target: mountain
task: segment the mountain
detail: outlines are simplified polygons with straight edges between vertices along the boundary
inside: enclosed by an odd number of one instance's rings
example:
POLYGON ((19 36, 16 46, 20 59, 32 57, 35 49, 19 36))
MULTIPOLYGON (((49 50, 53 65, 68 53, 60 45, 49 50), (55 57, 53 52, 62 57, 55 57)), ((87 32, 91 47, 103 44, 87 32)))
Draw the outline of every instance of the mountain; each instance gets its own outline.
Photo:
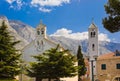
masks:
POLYGON ((21 22, 22 21, 19 21, 15 20, 17 21, 13 20, 9 20, 9 23, 12 28, 16 30, 19 35, 29 42, 30 42, 35 39, 35 29, 32 27, 21 22))
MULTIPOLYGON (((14 37, 15 35, 15 40, 21 40, 21 42, 22 43, 18 44, 17 48, 22 49, 33 40, 34 40, 36 36, 35 35, 36 31, 35 33, 35 28, 32 27, 20 21, 16 20, 9 20, 4 16, 0 16, 0 25, 1 23, 4 19, 7 25, 9 30, 14 37)), ((48 36, 49 39, 52 40, 57 43, 61 44, 65 49, 69 49, 73 54, 76 54, 78 46, 79 45, 83 46, 82 47, 82 50, 84 54, 87 54, 88 40, 77 40, 68 38, 61 36, 57 37, 59 36, 48 36)), ((99 51, 100 55, 103 54, 110 53, 108 52, 113 52, 117 49, 120 50, 120 43, 109 42, 105 41, 100 41, 99 44, 99 51)))
POLYGON ((16 41, 20 40, 18 41, 22 41, 15 47, 18 49, 23 49, 23 47, 27 45, 29 42, 26 41, 28 40, 26 40, 18 34, 18 33, 15 29, 10 26, 8 19, 4 16, 0 16, 0 27, 3 21, 4 21, 8 28, 8 30, 13 37, 14 35, 14 40, 16 41))

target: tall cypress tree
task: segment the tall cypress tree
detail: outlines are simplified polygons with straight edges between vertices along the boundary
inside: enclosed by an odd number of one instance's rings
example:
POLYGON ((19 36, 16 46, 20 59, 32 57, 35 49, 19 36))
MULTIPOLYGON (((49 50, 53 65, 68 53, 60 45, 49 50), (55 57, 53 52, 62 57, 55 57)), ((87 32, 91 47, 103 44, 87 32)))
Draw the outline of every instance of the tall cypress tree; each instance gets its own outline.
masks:
POLYGON ((86 71, 85 68, 85 64, 82 52, 81 51, 81 46, 79 44, 77 54, 78 66, 78 81, 81 81, 81 78, 80 77, 84 75, 85 75, 86 71))
POLYGON ((4 20, 2 24, 0 27, 0 79, 14 79, 16 75, 18 75, 20 72, 20 64, 19 66, 20 62, 20 55, 22 54, 19 54, 18 50, 16 50, 15 46, 19 41, 14 42, 13 37, 14 36, 10 36, 10 32, 8 32, 7 25, 6 27, 4 20))

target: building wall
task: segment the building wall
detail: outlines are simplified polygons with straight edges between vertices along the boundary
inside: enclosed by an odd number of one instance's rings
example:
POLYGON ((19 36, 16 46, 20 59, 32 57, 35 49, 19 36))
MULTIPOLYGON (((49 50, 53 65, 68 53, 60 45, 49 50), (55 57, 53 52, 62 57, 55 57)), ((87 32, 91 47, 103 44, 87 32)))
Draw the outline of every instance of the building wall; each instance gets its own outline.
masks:
POLYGON ((23 58, 24 61, 27 62, 32 62, 36 60, 31 56, 33 56, 41 54, 47 50, 49 50, 49 49, 57 47, 57 44, 52 43, 44 39, 42 40, 44 44, 42 45, 42 49, 41 50, 37 50, 37 44, 35 39, 33 42, 32 42, 22 50, 23 58))
POLYGON ((97 76, 100 81, 113 81, 113 80, 116 76, 120 76, 120 69, 116 69, 116 64, 119 63, 120 63, 120 56, 116 57, 116 56, 111 57, 113 58, 105 59, 101 59, 99 60, 98 58, 97 63, 97 67, 96 65, 97 69, 97 76), (102 70, 101 68, 101 64, 106 64, 106 70, 102 70))

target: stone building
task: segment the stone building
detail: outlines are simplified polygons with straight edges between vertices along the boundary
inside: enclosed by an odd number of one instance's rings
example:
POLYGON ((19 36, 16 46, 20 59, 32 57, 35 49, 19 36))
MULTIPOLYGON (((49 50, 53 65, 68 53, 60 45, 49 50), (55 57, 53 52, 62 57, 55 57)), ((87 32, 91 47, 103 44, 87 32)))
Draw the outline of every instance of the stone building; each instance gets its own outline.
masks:
MULTIPOLYGON (((35 56, 43 53, 47 50, 51 49, 52 48, 56 48, 58 44, 57 44, 49 39, 47 36, 46 29, 46 25, 45 25, 42 23, 40 23, 36 29, 36 39, 34 40, 29 44, 25 47, 24 48, 22 51, 22 55, 23 53, 22 57, 26 64, 28 64, 30 62, 36 61, 35 60, 32 56, 35 56)), ((78 77, 76 76, 74 77, 60 78, 61 81, 78 81, 78 77)), ((25 76, 21 76, 22 79, 25 79, 22 81, 33 81, 35 80, 30 80, 31 78, 25 76)), ((61 46, 59 46, 59 50, 61 51, 65 49, 61 46)), ((49 81, 47 79, 43 79, 42 81, 49 81)), ((54 81, 53 79, 52 81, 54 81)))
POLYGON ((99 49, 98 36, 98 27, 92 22, 93 23, 89 26, 88 33, 88 39, 89 37, 88 42, 88 55, 87 56, 89 63, 90 75, 89 73, 90 81, 92 81, 96 80, 96 73, 97 75, 96 70, 96 60, 99 55, 99 49))
POLYGON ((120 81, 120 52, 116 51, 117 52, 102 55, 98 57, 97 64, 96 69, 97 67, 97 78, 101 81, 120 81))
MULTIPOLYGON (((45 25, 41 22, 36 29, 36 36, 35 41, 34 39, 31 43, 24 47, 24 49, 22 51, 23 56, 23 60, 26 62, 32 62, 36 60, 31 56, 33 56, 41 54, 47 50, 51 48, 56 48, 58 44, 55 43, 47 38, 46 29, 46 25, 45 25)), ((63 49, 60 45, 59 50, 63 50, 63 49)))

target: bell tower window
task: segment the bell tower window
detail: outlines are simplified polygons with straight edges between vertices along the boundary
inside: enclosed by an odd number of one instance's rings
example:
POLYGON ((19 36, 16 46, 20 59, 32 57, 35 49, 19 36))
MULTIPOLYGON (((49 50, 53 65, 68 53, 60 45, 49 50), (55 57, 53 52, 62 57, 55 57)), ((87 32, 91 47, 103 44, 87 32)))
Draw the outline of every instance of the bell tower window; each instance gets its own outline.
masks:
POLYGON ((92 31, 91 33, 91 38, 92 36, 92 31))
POLYGON ((44 31, 41 31, 41 34, 44 34, 44 31))
POLYGON ((91 37, 95 37, 96 34, 95 31, 93 32, 91 32, 91 37))
POLYGON ((92 45, 92 49, 94 52, 95 48, 95 45, 93 43, 92 45))
POLYGON ((93 32, 93 37, 95 37, 95 32, 93 32))

